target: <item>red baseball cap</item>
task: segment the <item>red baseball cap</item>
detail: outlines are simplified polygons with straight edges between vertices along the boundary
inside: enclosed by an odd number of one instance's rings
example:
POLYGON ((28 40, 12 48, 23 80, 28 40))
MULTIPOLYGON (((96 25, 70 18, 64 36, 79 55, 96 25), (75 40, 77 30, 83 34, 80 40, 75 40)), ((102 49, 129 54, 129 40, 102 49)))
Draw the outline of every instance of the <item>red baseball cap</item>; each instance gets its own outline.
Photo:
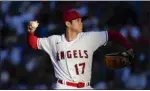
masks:
POLYGON ((76 11, 74 10, 68 10, 68 11, 64 13, 63 18, 64 22, 73 20, 74 19, 81 18, 80 14, 76 11))

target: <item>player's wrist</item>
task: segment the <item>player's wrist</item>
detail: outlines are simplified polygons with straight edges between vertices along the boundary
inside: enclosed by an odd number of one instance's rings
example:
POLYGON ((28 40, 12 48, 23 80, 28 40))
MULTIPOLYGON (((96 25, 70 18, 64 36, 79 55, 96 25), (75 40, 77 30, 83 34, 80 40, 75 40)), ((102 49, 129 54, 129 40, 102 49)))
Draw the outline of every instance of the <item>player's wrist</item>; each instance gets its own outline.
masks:
POLYGON ((28 31, 28 33, 33 34, 34 34, 34 31, 28 31))
POLYGON ((31 26, 28 30, 28 32, 34 34, 35 30, 35 28, 34 30, 31 26))
POLYGON ((34 35, 34 32, 32 32, 28 31, 29 36, 30 35, 34 35))

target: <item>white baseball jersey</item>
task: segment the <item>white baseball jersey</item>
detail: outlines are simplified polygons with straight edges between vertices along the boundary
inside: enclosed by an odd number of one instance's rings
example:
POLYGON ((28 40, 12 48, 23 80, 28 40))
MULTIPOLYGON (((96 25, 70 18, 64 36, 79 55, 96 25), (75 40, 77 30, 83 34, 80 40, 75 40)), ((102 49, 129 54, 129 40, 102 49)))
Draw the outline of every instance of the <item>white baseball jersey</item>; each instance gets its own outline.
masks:
POLYGON ((38 49, 41 49, 47 52, 49 55, 51 59, 53 65, 56 78, 59 79, 68 81, 81 82, 90 82, 91 78, 92 60, 93 54, 96 49, 101 46, 106 44, 108 39, 107 32, 108 31, 102 31, 100 32, 82 32, 77 35, 76 39, 70 42, 67 41, 65 35, 53 35, 49 37, 45 38, 38 38, 38 49))

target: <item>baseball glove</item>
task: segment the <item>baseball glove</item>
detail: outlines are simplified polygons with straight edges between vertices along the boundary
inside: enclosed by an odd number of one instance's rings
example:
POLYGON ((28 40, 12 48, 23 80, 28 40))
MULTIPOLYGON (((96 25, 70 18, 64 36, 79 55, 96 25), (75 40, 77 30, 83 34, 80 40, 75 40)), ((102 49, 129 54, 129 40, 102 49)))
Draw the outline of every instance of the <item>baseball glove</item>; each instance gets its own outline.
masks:
POLYGON ((117 69, 122 68, 131 64, 133 60, 134 56, 134 55, 132 50, 128 50, 128 51, 121 53, 113 53, 105 55, 105 65, 110 69, 117 69))

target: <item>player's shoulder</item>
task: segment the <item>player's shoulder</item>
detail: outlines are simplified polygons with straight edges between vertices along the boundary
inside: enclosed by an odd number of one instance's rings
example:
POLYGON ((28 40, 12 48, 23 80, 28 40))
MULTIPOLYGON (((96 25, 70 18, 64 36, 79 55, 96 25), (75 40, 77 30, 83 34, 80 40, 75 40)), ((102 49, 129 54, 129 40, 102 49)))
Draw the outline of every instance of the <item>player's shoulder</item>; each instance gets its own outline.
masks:
POLYGON ((52 39, 57 39, 61 37, 61 35, 52 35, 48 37, 52 39))
POLYGON ((54 42, 60 39, 61 35, 52 35, 47 38, 52 42, 54 42))
POLYGON ((107 31, 90 31, 86 32, 82 32, 82 35, 85 36, 97 34, 100 34, 105 32, 107 31))

